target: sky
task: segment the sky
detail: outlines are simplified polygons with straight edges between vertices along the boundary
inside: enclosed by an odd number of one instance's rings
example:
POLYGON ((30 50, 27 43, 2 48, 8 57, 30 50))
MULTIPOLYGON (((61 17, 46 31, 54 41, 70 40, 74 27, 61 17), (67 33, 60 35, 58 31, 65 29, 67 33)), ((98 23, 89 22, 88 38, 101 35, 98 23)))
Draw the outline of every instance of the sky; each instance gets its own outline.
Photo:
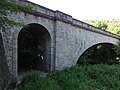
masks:
POLYGON ((70 15, 74 18, 78 19, 81 20, 79 19, 86 20, 94 20, 109 19, 107 20, 112 19, 120 19, 120 0, 27 0, 33 2, 48 8, 54 10, 58 10, 70 15))

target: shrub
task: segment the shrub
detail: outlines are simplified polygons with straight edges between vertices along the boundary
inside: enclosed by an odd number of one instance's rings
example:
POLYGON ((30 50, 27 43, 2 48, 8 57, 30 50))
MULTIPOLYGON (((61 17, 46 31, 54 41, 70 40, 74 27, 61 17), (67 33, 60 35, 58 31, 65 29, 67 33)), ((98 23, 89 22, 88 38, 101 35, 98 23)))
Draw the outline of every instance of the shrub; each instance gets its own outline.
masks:
POLYGON ((120 90, 120 65, 113 65, 97 64, 99 65, 94 65, 80 66, 76 66, 69 68, 64 69, 66 70, 61 71, 57 71, 52 73, 45 77, 41 77, 38 73, 33 73, 25 77, 22 82, 20 86, 19 85, 19 90, 120 90))
POLYGON ((22 82, 18 88, 18 90, 58 90, 59 87, 56 85, 54 81, 41 76, 40 73, 36 72, 32 72, 31 74, 27 75, 23 78, 22 82))

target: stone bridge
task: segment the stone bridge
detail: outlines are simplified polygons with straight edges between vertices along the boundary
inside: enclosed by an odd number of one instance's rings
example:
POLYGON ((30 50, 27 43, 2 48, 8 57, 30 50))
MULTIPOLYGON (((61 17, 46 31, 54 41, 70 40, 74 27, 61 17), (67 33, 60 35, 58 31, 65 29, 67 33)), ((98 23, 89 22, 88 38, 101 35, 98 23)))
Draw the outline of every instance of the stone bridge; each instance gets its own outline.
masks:
MULTIPOLYGON (((18 39, 22 36, 20 35, 24 36, 23 32, 27 31, 26 35, 27 34, 31 34, 36 41, 34 43, 33 47, 35 46, 37 50, 38 58, 39 56, 43 58, 45 58, 43 62, 38 61, 37 63, 33 62, 37 68, 41 70, 41 68, 45 71, 52 72, 50 71, 60 70, 64 69, 66 67, 70 67, 76 65, 77 61, 84 51, 93 46, 93 45, 105 43, 110 44, 116 44, 116 42, 120 39, 118 36, 106 31, 102 30, 83 22, 73 18, 69 15, 59 11, 54 11, 36 4, 32 3, 36 8, 36 10, 31 12, 23 12, 19 13, 16 15, 11 15, 11 19, 12 18, 17 21, 24 22, 26 23, 28 28, 24 27, 17 26, 8 28, 3 32, 1 32, 3 40, 3 43, 5 51, 5 55, 9 69, 10 73, 14 76, 18 76, 20 67, 19 60, 20 57, 19 52, 19 48, 21 48, 20 44, 19 44, 21 39, 18 39), (39 50, 42 46, 43 52, 43 56, 39 55, 39 50)), ((30 3, 32 2, 25 1, 23 2, 20 3, 30 3)), ((22 62, 22 64, 27 64, 23 62, 22 62)), ((29 43, 32 44, 33 44, 33 43, 29 43)))

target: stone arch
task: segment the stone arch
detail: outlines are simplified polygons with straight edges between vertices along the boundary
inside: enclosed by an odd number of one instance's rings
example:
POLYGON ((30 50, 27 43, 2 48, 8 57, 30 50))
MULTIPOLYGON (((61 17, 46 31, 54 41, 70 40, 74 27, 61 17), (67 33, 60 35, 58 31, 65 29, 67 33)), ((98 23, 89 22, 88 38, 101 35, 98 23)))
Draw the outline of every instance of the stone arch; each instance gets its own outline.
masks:
MULTIPOLYGON (((90 45, 89 46, 84 48, 84 49, 80 55, 79 58, 85 53, 88 49, 99 46, 101 45, 110 49, 113 50, 114 46, 116 43, 108 42, 100 42, 102 43, 98 43, 90 45)), ((77 62, 78 64, 79 60, 78 58, 77 62)), ((113 52, 113 51, 112 50, 112 52, 113 52)), ((114 52, 114 54, 115 54, 115 53, 114 52)))
POLYGON ((95 45, 108 44, 115 45, 117 43, 107 42, 101 42, 93 44, 92 44, 84 48, 83 52, 81 53, 82 56, 82 53, 86 52, 85 51, 91 47, 95 46, 95 45))
MULTIPOLYGON (((38 70, 46 72, 49 72, 51 67, 50 63, 51 65, 51 37, 47 29, 43 26, 39 24, 35 23, 30 23, 32 24, 28 24, 25 28, 24 26, 20 31, 18 35, 18 61, 17 65, 18 65, 17 67, 18 73, 22 71, 22 65, 23 65, 27 64, 29 65, 23 68, 25 71, 25 68, 29 68, 29 70, 32 69, 38 70), (34 57, 32 61, 31 59, 30 63, 28 59, 28 61, 26 60, 27 61, 22 61, 20 58, 22 54, 20 54, 20 49, 22 44, 20 44, 21 37, 23 37, 28 40, 27 43, 28 41, 27 46, 24 42, 24 47, 28 48, 26 47, 34 48, 34 50, 33 50, 35 54, 33 55, 34 57), (27 34, 29 34, 29 36, 32 36, 33 42, 29 42, 30 39, 29 39, 25 37, 24 36, 27 34), (33 67, 32 65, 30 66, 29 64, 33 64, 33 67)), ((29 56, 30 58, 31 54, 28 54, 29 57, 28 57, 30 60, 29 56)), ((28 51, 30 50, 29 48, 28 51)))

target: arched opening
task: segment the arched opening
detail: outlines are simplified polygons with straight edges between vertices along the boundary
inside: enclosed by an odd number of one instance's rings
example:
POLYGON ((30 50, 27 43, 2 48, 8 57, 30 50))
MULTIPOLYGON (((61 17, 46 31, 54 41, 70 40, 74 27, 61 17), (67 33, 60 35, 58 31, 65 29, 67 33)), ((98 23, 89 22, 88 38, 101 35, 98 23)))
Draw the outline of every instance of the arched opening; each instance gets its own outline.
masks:
POLYGON ((90 47, 86 50, 84 52, 79 58, 77 64, 89 64, 87 65, 92 64, 101 64, 99 63, 106 64, 111 64, 115 63, 115 62, 117 55, 115 51, 114 50, 114 45, 110 43, 99 43, 101 44, 97 44, 90 47))
POLYGON ((33 70, 37 70, 41 71, 46 72, 50 71, 51 55, 51 40, 50 35, 46 28, 41 25, 37 24, 29 24, 29 25, 23 28, 22 29, 19 33, 18 38, 18 74, 28 71, 33 70))

